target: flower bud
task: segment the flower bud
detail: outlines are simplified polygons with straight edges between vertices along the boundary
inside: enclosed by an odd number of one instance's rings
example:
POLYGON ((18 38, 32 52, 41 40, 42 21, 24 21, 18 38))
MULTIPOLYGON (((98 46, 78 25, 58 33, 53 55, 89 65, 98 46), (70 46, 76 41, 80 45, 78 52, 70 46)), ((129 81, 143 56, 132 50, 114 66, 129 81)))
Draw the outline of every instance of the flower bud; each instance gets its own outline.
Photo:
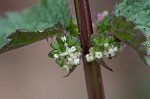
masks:
POLYGON ((71 49, 72 52, 75 52, 76 51, 76 47, 74 46, 72 46, 71 49))
POLYGON ((109 43, 105 43, 104 46, 105 48, 109 47, 109 43))
POLYGON ((91 62, 95 60, 95 57, 92 55, 87 54, 85 57, 87 62, 91 62))
POLYGON ((56 54, 54 54, 54 58, 57 59, 58 59, 58 55, 56 54))
POLYGON ((66 37, 64 36, 60 38, 63 40, 61 41, 66 42, 66 37))

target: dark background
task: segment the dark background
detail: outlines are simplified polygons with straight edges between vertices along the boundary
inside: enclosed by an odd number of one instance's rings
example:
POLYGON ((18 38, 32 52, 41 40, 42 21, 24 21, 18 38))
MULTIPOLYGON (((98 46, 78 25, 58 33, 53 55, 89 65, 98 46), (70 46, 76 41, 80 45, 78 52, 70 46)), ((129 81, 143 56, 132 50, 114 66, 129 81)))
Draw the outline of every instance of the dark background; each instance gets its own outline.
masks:
MULTIPOLYGON (((78 68, 67 78, 62 77, 68 73, 64 71, 56 64, 55 64, 54 60, 48 57, 48 54, 50 50, 49 46, 46 40, 41 41, 28 46, 0 55, 0 99, 88 99, 87 96, 82 65, 78 66, 78 68)), ((112 73, 102 67, 103 78, 106 96, 107 99, 134 99, 134 93, 136 96, 135 90, 137 90, 133 87, 141 76, 145 72, 147 68, 145 66, 141 61, 131 49, 127 47, 119 53, 117 57, 111 60, 107 60, 107 62, 111 68, 115 71, 112 73)), ((3 15, 7 11, 19 11, 26 7, 30 6, 36 2, 36 0, 0 0, 0 14, 3 15)), ((91 9, 92 15, 93 20, 96 13, 104 10, 108 10, 111 12, 114 6, 118 2, 115 0, 90 0, 91 9)), ((69 0, 72 5, 69 7, 73 8, 73 0, 69 0)), ((74 12, 74 8, 70 11, 74 12)))

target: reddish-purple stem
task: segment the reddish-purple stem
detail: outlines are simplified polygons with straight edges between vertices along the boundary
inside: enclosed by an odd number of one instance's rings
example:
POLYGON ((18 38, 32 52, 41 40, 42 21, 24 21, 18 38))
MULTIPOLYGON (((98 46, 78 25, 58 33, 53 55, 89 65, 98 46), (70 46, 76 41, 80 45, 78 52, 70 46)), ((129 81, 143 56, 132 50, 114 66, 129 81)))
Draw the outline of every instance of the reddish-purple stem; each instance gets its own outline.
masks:
POLYGON ((80 34, 79 32, 80 36, 81 46, 83 49, 83 58, 82 56, 83 61, 85 77, 87 89, 88 94, 88 98, 91 99, 105 99, 104 90, 103 86, 101 70, 99 65, 96 61, 89 63, 87 63, 84 57, 87 53, 88 55, 88 51, 91 46, 90 37, 93 33, 93 29, 92 25, 90 9, 89 5, 89 1, 87 0, 74 0, 75 7, 77 19, 78 27, 80 34))

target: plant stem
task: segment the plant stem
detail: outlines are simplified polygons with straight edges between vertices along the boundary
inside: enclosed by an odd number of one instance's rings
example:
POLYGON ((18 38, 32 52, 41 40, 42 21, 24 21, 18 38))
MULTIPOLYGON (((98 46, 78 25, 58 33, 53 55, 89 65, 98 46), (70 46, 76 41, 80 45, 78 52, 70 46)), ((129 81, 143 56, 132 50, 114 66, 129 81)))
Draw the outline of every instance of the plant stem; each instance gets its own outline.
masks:
POLYGON ((90 11, 89 2, 88 0, 74 0, 75 7, 77 19, 78 27, 80 33, 80 37, 81 45, 83 49, 83 55, 82 60, 83 58, 84 71, 86 83, 88 95, 89 99, 105 99, 104 90, 103 86, 101 70, 99 65, 96 61, 89 63, 87 63, 84 57, 87 53, 88 55, 88 51, 91 46, 90 39, 90 37, 93 33, 92 23, 91 19, 91 15, 90 11))

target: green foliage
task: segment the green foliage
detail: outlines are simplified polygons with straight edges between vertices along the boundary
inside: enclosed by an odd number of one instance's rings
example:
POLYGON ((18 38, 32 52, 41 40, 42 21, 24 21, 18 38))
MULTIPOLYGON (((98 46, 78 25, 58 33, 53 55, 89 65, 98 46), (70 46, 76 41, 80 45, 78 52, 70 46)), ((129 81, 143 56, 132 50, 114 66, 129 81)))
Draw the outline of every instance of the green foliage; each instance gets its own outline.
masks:
POLYGON ((107 17, 103 17, 105 18, 101 21, 97 23, 98 32, 101 34, 103 34, 107 32, 110 26, 110 17, 109 16, 105 16, 107 17))
POLYGON ((135 28, 136 25, 131 21, 127 21, 125 17, 121 16, 117 17, 115 15, 112 19, 112 23, 111 30, 110 32, 114 34, 113 35, 122 41, 124 41, 128 43, 130 45, 138 44, 144 42, 146 39, 144 34, 140 30, 136 29, 135 28))
POLYGON ((130 21, 134 21, 136 23, 136 27, 133 25, 136 29, 139 29, 143 31, 147 38, 147 39, 143 44, 139 38, 143 38, 143 34, 142 36, 139 32, 139 30, 134 30, 133 32, 135 31, 134 37, 138 38, 139 39, 137 39, 133 41, 138 43, 136 44, 132 44, 132 47, 137 51, 141 58, 145 61, 150 65, 149 62, 150 64, 149 60, 150 61, 148 57, 147 58, 147 53, 150 54, 149 51, 150 53, 149 43, 150 45, 150 38, 149 40, 150 34, 150 0, 123 0, 122 2, 117 5, 116 6, 114 10, 114 14, 117 16, 124 16, 130 21), (145 59, 146 57, 146 61, 145 59))
POLYGON ((93 42, 94 40, 94 44, 109 43, 116 42, 120 43, 118 42, 125 42, 132 46, 132 45, 139 44, 145 41, 146 39, 145 35, 138 29, 136 29, 136 26, 134 22, 130 21, 127 20, 126 17, 122 16, 116 17, 118 16, 114 16, 112 17, 106 16, 103 20, 97 23, 98 36, 97 36, 93 38, 92 39, 93 42))
POLYGON ((37 4, 32 7, 22 11, 23 12, 17 13, 19 12, 10 12, 6 14, 6 17, 1 17, 0 20, 0 53, 14 49, 30 44, 49 37, 62 32, 63 29, 66 25, 68 21, 69 17, 69 11, 67 3, 67 0, 40 0, 37 4))
POLYGON ((66 30, 72 35, 74 36, 78 36, 79 31, 78 33, 78 27, 76 23, 75 22, 74 18, 72 17, 71 16, 66 26, 66 30))

